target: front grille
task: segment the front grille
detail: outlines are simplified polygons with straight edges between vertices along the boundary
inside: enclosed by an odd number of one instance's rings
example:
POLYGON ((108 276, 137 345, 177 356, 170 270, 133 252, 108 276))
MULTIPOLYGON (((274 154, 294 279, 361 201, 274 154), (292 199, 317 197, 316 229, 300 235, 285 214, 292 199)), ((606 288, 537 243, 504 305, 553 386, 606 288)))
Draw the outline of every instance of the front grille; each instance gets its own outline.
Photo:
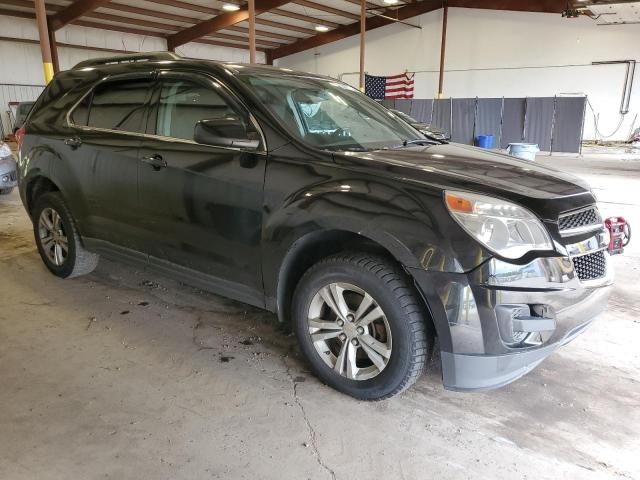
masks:
POLYGON ((15 171, 13 171, 9 173, 9 177, 10 181, 16 181, 17 179, 17 172, 15 171))
POLYGON ((599 226, 603 223, 598 209, 594 206, 591 207, 575 212, 561 215, 558 220, 558 224, 560 232, 567 231, 592 226, 599 226))
POLYGON ((572 259, 577 276, 581 280, 592 280, 604 277, 606 273, 607 263, 606 257, 604 251, 596 252, 576 257, 572 259))

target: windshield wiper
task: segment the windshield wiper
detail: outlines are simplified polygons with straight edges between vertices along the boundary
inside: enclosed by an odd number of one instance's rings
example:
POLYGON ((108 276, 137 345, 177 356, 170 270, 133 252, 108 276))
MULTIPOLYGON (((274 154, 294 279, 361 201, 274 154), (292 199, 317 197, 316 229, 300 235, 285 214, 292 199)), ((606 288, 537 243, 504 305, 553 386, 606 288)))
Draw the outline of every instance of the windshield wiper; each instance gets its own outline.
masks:
POLYGON ((441 144, 438 141, 429 139, 427 138, 423 138, 425 139, 408 139, 404 140, 402 144, 397 146, 391 147, 392 148, 397 148, 406 147, 410 145, 418 145, 422 144, 433 145, 437 145, 441 144))

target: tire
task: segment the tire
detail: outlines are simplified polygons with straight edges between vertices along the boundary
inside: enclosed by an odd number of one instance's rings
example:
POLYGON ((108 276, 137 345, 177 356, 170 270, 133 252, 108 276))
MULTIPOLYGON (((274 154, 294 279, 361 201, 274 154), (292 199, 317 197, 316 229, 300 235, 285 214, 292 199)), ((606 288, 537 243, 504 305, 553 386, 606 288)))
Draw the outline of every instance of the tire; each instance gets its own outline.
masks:
POLYGON ((14 189, 14 187, 10 187, 12 188, 8 188, 0 189, 0 195, 8 195, 12 193, 14 189))
POLYGON ((98 264, 99 256, 84 249, 74 220, 60 193, 56 192, 49 192, 37 197, 33 212, 33 221, 35 241, 40 255, 47 268, 55 275, 61 278, 71 278, 90 273, 98 264), (48 245, 51 245, 51 233, 45 236, 46 226, 41 226, 41 219, 43 215, 51 219, 52 212, 58 215, 60 229, 55 229, 58 234, 59 244, 64 243, 61 238, 66 238, 67 249, 57 258, 52 249, 45 245, 44 239, 50 238, 48 245))
POLYGON ((343 253, 326 258, 309 269, 303 276, 294 294, 292 308, 294 328, 302 351, 313 371, 322 381, 339 391, 361 400, 383 400, 399 394, 411 386, 424 371, 429 354, 428 332, 424 309, 406 273, 393 262, 377 255, 362 253, 343 253), (341 307, 334 302, 334 309, 325 300, 329 292, 333 301, 340 297, 345 300, 341 307), (371 306, 359 313, 365 302, 357 303, 367 295, 372 302, 371 306), (332 335, 343 323, 338 337, 325 340, 321 334, 332 335), (366 319, 378 316, 382 316, 368 324, 366 319), (345 309, 349 314, 340 316, 337 312, 345 309), (341 355, 346 363, 340 362, 341 355))

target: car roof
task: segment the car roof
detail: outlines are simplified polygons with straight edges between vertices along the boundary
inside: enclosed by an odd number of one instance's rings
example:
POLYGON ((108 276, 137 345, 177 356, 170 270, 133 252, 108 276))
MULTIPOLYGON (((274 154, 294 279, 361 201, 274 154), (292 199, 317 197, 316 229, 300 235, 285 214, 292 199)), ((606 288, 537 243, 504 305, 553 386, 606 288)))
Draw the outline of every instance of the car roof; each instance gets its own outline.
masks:
POLYGON ((261 75, 277 75, 313 78, 336 81, 334 78, 317 74, 259 64, 247 64, 235 62, 224 62, 211 60, 182 57, 170 52, 150 52, 148 53, 124 55, 92 59, 81 62, 74 66, 71 70, 99 70, 107 72, 118 73, 145 68, 141 65, 165 66, 165 67, 178 65, 217 71, 225 70, 236 75, 250 74, 261 75))

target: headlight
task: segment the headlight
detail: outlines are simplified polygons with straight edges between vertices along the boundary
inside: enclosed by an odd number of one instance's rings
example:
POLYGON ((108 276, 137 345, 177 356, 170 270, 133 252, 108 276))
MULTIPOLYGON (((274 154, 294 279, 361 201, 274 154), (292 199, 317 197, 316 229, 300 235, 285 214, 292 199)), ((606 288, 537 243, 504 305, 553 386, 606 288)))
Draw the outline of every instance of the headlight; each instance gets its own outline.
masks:
POLYGON ((550 236, 541 221, 534 215, 524 208, 512 203, 488 196, 463 192, 445 191, 445 204, 455 220, 473 237, 489 249, 503 257, 511 259, 519 258, 528 252, 534 250, 552 250, 553 246, 550 236))

